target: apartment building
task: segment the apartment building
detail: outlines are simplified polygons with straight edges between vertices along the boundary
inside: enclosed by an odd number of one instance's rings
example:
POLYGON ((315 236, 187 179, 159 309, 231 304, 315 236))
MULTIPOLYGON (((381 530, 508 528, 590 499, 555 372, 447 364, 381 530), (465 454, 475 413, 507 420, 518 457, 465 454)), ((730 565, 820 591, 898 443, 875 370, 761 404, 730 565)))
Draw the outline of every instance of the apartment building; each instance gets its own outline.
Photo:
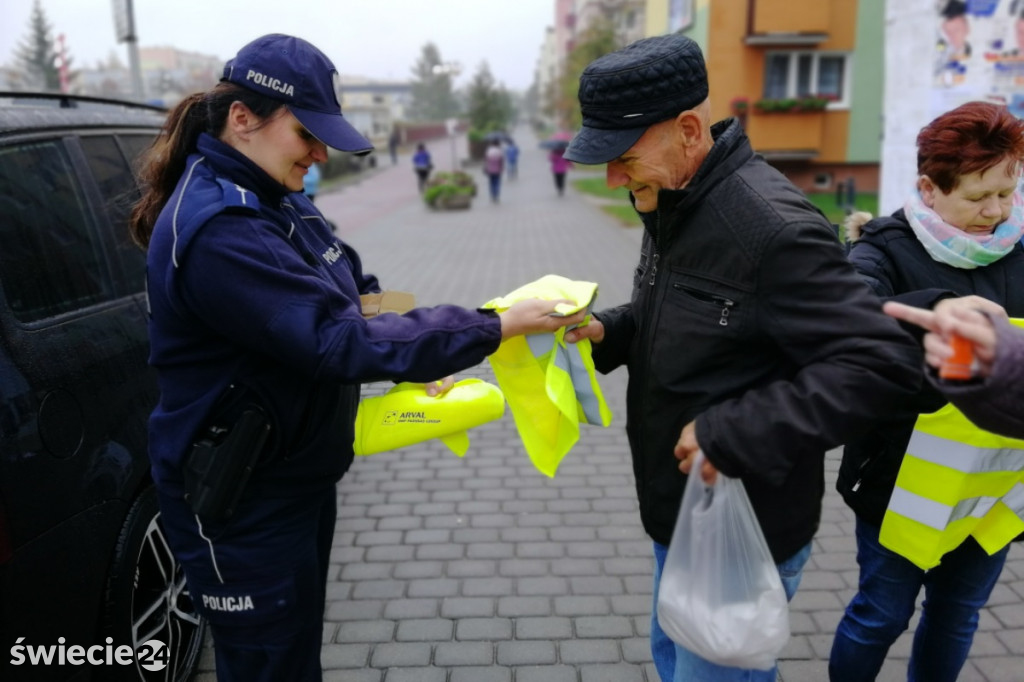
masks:
POLYGON ((884 3, 880 0, 648 0, 645 15, 645 33, 652 36, 680 30, 700 44, 706 55, 713 118, 736 116, 743 122, 755 149, 805 191, 832 191, 852 179, 858 191, 878 191, 882 125, 884 3))
POLYGON ((545 127, 554 128, 563 127, 565 123, 555 113, 558 83, 564 75, 569 56, 580 38, 593 28, 604 26, 611 28, 618 44, 625 45, 646 36, 644 18, 645 0, 553 0, 553 26, 547 27, 536 70, 536 79, 539 110, 536 122, 545 127))
POLYGON ((407 81, 390 81, 370 79, 351 75, 341 75, 340 80, 340 104, 347 120, 379 149, 387 149, 388 139, 395 124, 405 119, 406 111, 412 100, 412 84, 407 81))
POLYGON ((577 34, 581 34, 593 25, 604 22, 612 28, 618 42, 623 45, 644 37, 645 22, 644 18, 645 4, 644 0, 576 0, 574 25, 577 34))

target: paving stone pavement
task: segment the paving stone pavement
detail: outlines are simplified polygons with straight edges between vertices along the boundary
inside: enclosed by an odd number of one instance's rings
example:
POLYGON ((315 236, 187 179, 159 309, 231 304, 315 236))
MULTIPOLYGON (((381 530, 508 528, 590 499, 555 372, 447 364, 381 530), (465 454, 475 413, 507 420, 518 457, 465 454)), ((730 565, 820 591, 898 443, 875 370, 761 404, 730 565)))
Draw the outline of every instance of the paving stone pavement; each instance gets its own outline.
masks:
MULTIPOLYGON (((640 524, 624 424, 625 373, 621 369, 600 379, 615 420, 609 428, 587 426, 553 479, 534 470, 521 445, 509 412, 500 420, 472 430, 470 452, 458 459, 437 441, 358 459, 338 486, 339 507, 328 589, 322 655, 326 682, 658 682, 648 647, 652 562, 650 541, 640 524)), ((386 287, 416 292, 420 304, 454 303, 473 307, 548 273, 599 282, 598 309, 628 300, 641 230, 624 227, 570 187, 558 198, 543 152, 530 132, 521 129, 518 180, 504 180, 500 203, 492 204, 486 195, 486 178, 475 168, 481 191, 468 211, 431 212, 419 199, 408 153, 400 155, 398 165, 383 164, 360 180, 318 194, 317 203, 386 287)), ((785 682, 824 682, 834 629, 857 581, 852 515, 833 489, 840 451, 829 452, 823 518, 801 586, 791 605, 792 637, 780 660, 779 679, 785 682)), ((966 682, 1024 682, 1024 608, 1024 551, 1016 545, 982 618, 971 656, 959 680, 966 682)), ((906 633, 893 647, 878 681, 905 680, 911 639, 906 633)), ((438 170, 453 167, 450 139, 428 144, 438 170)), ((206 649, 199 682, 214 680, 212 650, 206 649)), ((494 380, 487 362, 460 374, 494 380)), ((381 393, 388 385, 367 385, 365 395, 381 393)), ((588 173, 577 167, 568 179, 588 173)), ((461 139, 456 154, 465 154, 461 139)))

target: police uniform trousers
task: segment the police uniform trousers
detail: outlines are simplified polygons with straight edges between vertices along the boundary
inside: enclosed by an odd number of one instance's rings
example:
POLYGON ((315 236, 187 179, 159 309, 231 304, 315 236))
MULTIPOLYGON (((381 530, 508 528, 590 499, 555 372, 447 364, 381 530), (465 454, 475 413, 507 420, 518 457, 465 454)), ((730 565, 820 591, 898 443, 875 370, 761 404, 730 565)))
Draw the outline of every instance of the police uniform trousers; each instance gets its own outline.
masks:
POLYGON ((225 522, 204 522, 193 514, 185 501, 160 495, 161 515, 169 545, 184 568, 190 594, 200 613, 208 620, 214 641, 218 682, 319 682, 322 677, 320 663, 327 574, 337 512, 334 484, 318 492, 298 497, 243 500, 235 514, 225 522))

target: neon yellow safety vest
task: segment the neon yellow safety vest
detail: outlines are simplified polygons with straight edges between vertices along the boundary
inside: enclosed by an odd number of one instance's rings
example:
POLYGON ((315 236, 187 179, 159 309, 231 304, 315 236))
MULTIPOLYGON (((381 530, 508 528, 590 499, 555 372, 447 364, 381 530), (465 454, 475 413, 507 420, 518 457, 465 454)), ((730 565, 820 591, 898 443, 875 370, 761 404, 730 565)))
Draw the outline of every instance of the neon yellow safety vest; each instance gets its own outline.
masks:
POLYGON ((398 384, 382 395, 364 399, 359 404, 355 424, 354 455, 365 456, 406 446, 437 438, 460 457, 466 453, 470 444, 467 430, 502 417, 504 413, 504 398, 498 386, 470 377, 458 382, 445 394, 438 396, 427 396, 424 384, 403 382, 398 384))
MULTIPOLYGON (((951 403, 936 412, 919 416, 898 475, 895 487, 883 520, 879 539, 881 544, 926 570, 938 565, 943 555, 959 546, 970 535, 990 554, 997 552, 1024 531, 1024 440, 1003 437, 978 428, 951 403)), ((1012 320, 1018 326, 1024 326, 1024 320, 1012 320)))
MULTIPOLYGON (((545 475, 553 477, 561 461, 578 440, 580 422, 609 426, 612 416, 598 384, 588 338, 571 345, 564 341, 565 327, 553 333, 518 336, 505 340, 489 359, 499 385, 508 403, 523 445, 534 466, 545 475)), ((572 300, 573 304, 559 304, 557 313, 568 315, 589 307, 598 291, 595 283, 570 280, 556 275, 547 275, 504 296, 485 303, 482 307, 503 311, 519 300, 531 298, 572 300)))

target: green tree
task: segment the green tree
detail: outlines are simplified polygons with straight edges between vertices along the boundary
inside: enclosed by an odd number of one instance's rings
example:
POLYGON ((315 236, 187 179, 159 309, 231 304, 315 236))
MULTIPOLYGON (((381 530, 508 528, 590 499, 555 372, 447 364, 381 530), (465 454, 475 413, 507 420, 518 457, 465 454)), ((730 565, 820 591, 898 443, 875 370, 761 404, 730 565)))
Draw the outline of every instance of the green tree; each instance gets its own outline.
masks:
POLYGON ((485 60, 480 65, 468 87, 467 98, 467 112, 471 129, 481 132, 505 129, 515 114, 511 96, 504 86, 496 82, 485 60))
POLYGON ((582 119, 578 99, 579 77, 589 63, 601 56, 612 52, 622 47, 616 37, 613 26, 608 20, 603 19, 596 22, 583 33, 567 57, 565 73, 556 81, 554 97, 552 98, 555 117, 562 130, 576 130, 582 125, 582 119))
POLYGON ((520 102, 521 110, 521 114, 531 125, 535 125, 537 120, 540 107, 539 88, 536 78, 529 87, 523 94, 520 102))
POLYGON ((411 119, 426 121, 438 121, 457 116, 459 109, 453 90, 453 81, 458 74, 455 68, 443 62, 438 48, 432 43, 428 43, 423 46, 421 56, 412 70, 413 78, 411 90, 411 101, 408 112, 411 119))
MULTIPOLYGON (((40 88, 52 91, 60 91, 60 77, 57 65, 58 54, 52 32, 52 26, 48 20, 39 0, 35 0, 29 20, 28 33, 15 51, 15 62, 24 77, 24 86, 28 88, 40 88)), ((70 58, 67 65, 70 72, 70 58)))

